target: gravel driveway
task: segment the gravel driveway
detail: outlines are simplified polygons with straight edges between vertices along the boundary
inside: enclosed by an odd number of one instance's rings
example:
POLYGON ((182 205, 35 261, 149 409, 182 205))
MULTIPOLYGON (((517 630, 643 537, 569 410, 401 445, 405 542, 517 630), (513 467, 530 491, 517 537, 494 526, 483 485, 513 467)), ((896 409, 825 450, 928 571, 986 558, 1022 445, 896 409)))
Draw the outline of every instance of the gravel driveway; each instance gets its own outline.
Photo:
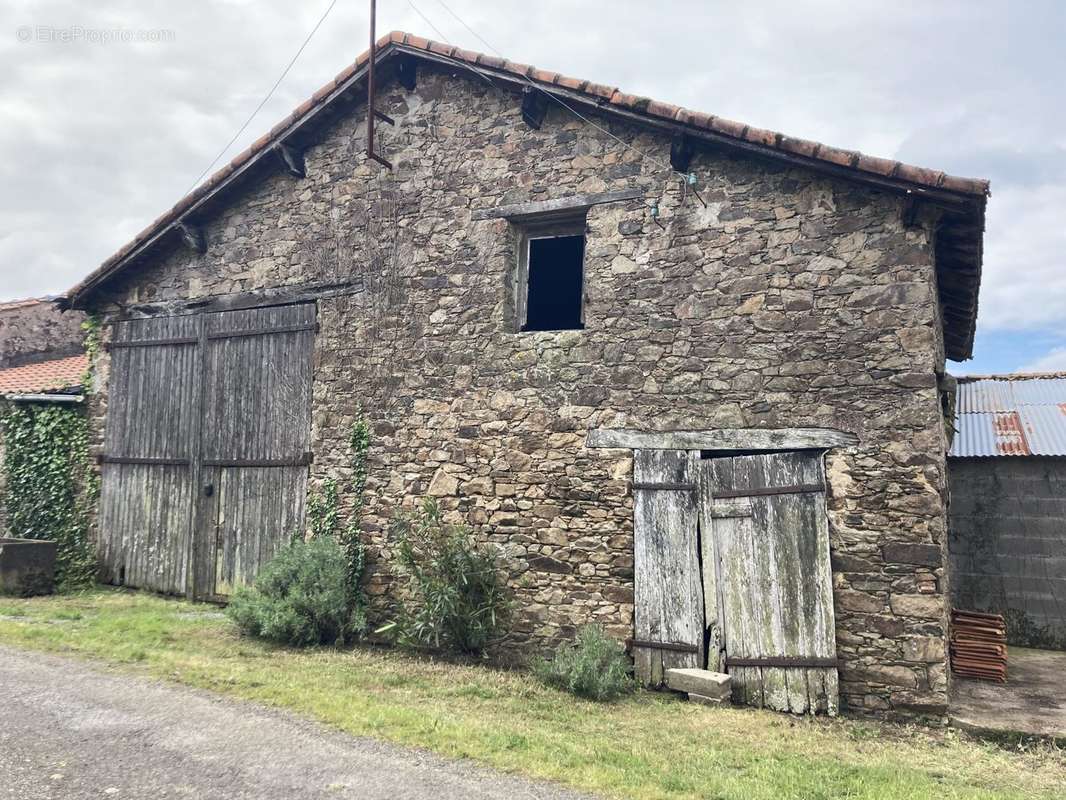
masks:
POLYGON ((462 762, 448 761, 426 753, 349 736, 285 713, 203 692, 104 671, 84 663, 0 646, 0 799, 38 800, 88 798, 245 798, 291 800, 298 798, 344 798, 410 800, 455 798, 559 800, 581 796, 556 787, 506 776, 462 762))

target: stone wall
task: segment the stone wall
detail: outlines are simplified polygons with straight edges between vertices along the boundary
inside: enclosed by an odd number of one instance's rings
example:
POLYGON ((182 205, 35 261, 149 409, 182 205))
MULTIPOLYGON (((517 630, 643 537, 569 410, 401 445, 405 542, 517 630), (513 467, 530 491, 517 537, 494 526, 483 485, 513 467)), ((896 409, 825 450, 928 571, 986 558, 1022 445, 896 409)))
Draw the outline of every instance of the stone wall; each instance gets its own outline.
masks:
POLYGON ((1003 613, 1008 622, 1008 638, 1014 644, 1066 650, 1066 460, 1058 458, 1024 457, 950 459, 948 465, 951 493, 949 521, 953 602, 957 607, 1003 613))
MULTIPOLYGON (((553 106, 539 132, 522 125, 517 98, 472 80, 421 71, 414 93, 388 85, 379 102, 398 125, 381 133, 394 173, 365 161, 363 114, 341 118, 307 154, 306 180, 279 173, 255 184, 207 226, 208 254, 175 249, 112 285, 100 308, 214 295, 363 274, 394 279, 396 290, 321 299, 314 388, 315 480, 343 471, 347 431, 361 407, 374 423, 368 520, 372 549, 371 592, 384 607, 393 581, 385 524, 392 511, 429 493, 503 552, 520 605, 512 636, 517 650, 542 649, 592 619, 621 637, 630 634, 633 608, 631 453, 584 448, 589 428, 625 426, 644 429, 820 426, 855 432, 861 443, 826 457, 843 701, 851 709, 881 713, 942 710, 946 698, 944 576, 944 444, 935 371, 943 362, 930 242, 931 220, 904 230, 898 197, 797 169, 728 154, 700 152, 692 162, 702 200, 683 193, 666 165, 669 139, 602 118, 599 122, 649 156, 644 157, 553 106), (515 333, 509 289, 515 262, 514 231, 507 221, 471 221, 471 211, 500 204, 635 187, 645 190, 644 200, 592 207, 587 220, 585 331, 515 333), (647 213, 653 199, 662 210, 658 225, 647 213)), ((98 415, 107 407, 105 391, 95 401, 98 415)))
POLYGON ((52 302, 42 300, 0 303, 0 369, 81 352, 84 335, 81 327, 86 315, 77 311, 60 312, 52 302))

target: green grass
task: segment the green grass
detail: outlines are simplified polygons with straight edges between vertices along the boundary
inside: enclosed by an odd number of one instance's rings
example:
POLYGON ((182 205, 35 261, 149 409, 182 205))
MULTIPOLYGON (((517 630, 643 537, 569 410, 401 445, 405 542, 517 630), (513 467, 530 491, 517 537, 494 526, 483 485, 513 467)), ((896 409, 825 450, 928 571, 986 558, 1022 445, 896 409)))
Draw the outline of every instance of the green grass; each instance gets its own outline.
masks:
POLYGON ((381 649, 292 651, 240 638, 215 608, 130 592, 104 590, 62 597, 0 601, 0 643, 105 660, 127 670, 293 710, 353 734, 376 737, 607 795, 628 798, 804 798, 893 798, 1025 798, 1066 796, 1066 755, 1049 744, 1013 751, 950 731, 852 720, 801 719, 748 709, 711 708, 685 703, 663 694, 643 692, 615 704, 599 705, 542 687, 526 674, 473 666, 460 666, 381 649))

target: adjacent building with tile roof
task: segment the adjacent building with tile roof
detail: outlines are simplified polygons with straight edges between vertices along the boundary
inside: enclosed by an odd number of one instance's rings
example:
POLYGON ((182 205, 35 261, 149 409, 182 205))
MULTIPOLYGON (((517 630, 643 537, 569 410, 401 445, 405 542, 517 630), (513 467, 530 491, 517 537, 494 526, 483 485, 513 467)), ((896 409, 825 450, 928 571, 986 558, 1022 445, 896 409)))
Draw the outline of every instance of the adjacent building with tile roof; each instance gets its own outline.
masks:
MULTIPOLYGON (((34 404, 62 402, 74 413, 84 413, 81 408, 69 403, 84 393, 83 382, 90 362, 84 351, 82 325, 86 315, 77 311, 60 311, 50 298, 0 302, 0 417, 7 410, 9 403, 33 400, 34 404)), ((3 428, 0 424, 0 535, 7 535, 5 448, 3 428)))
POLYGON ((66 358, 82 352, 84 334, 82 327, 86 317, 81 311, 60 311, 51 297, 11 301, 0 303, 0 370, 45 360, 66 358))
POLYGON ((83 379, 88 368, 89 362, 88 355, 82 354, 46 360, 0 370, 0 395, 14 394, 19 395, 31 394, 40 395, 53 393, 62 394, 81 391, 83 379))
POLYGON ((428 496, 496 551, 518 603, 500 652, 519 658, 548 649, 591 620, 629 642, 641 680, 659 686, 669 665, 728 669, 739 700, 794 711, 940 715, 947 698, 945 358, 964 359, 972 350, 988 184, 773 133, 402 33, 383 37, 377 57, 378 160, 367 157, 367 54, 70 289, 63 303, 98 314, 104 324, 93 413, 103 473, 99 529, 102 571, 114 583, 222 600, 305 525, 306 498, 346 472, 351 424, 364 415, 373 430, 365 530, 371 617, 387 617, 402 583, 387 530, 390 516, 428 496))

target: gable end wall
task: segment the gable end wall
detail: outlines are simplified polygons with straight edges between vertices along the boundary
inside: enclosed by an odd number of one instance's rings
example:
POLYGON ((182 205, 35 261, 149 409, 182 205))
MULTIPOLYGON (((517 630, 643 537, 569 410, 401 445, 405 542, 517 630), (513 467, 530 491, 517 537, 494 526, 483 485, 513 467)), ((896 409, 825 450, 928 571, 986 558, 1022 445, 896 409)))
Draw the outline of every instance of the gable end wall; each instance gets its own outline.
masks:
MULTIPOLYGON (((373 560, 369 590, 382 614, 395 587, 386 524, 391 511, 428 494, 501 550, 519 601, 510 652, 540 651, 586 622, 599 621, 621 638, 631 635, 633 592, 631 454, 584 448, 591 428, 830 427, 858 434, 859 445, 827 455, 832 552, 843 700, 851 709, 879 713, 940 712, 946 701, 944 577, 944 445, 935 374, 942 350, 932 265, 931 224, 904 230, 897 197, 774 163, 703 151, 692 160, 703 202, 682 195, 672 173, 553 106, 539 132, 521 123, 518 99, 481 83, 421 70, 414 93, 387 85, 379 102, 398 126, 378 128, 395 173, 366 162, 363 113, 342 117, 307 154, 304 181, 279 172, 250 188, 206 225, 207 255, 178 248, 117 280, 98 299, 98 310, 220 295, 272 286, 346 280, 372 262, 395 264, 396 290, 384 327, 374 322, 383 295, 372 291, 320 300, 313 415, 314 481, 344 470, 347 432, 361 407, 374 425, 368 528, 373 560), (646 199, 593 207, 588 214, 585 331, 514 333, 507 298, 514 266, 514 231, 505 220, 471 221, 472 209, 637 186, 646 199), (646 213, 653 198, 660 202, 662 229, 646 213), (395 221, 384 220, 383 197, 396 208, 395 221)), ((665 162, 669 139, 601 118, 614 134, 665 162)), ((105 362, 96 406, 100 429, 106 404, 105 362)))

